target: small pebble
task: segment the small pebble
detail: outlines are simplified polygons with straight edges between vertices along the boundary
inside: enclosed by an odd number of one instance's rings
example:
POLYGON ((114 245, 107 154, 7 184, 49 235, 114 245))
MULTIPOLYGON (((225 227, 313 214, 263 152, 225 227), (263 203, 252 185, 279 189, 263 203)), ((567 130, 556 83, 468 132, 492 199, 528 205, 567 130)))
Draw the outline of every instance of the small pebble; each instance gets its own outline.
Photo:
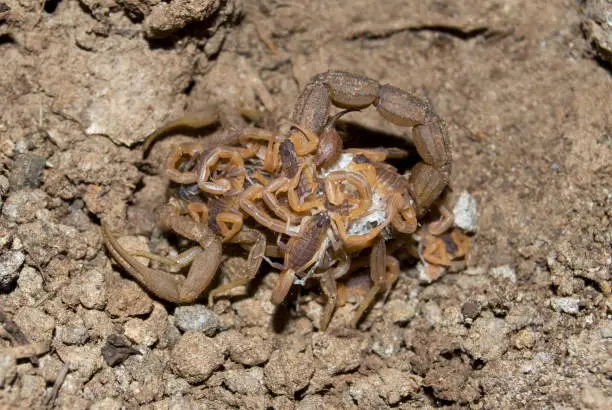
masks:
POLYGON ((517 349, 532 349, 535 345, 536 341, 536 337, 534 333, 531 329, 521 329, 517 334, 514 341, 514 344, 517 349))
POLYGON ((325 408, 325 404, 324 400, 321 396, 317 395, 310 395, 303 398, 296 406, 295 410, 316 410, 325 408))
POLYGON ((9 385, 13 381, 17 374, 17 368, 15 358, 11 355, 0 351, 0 388, 9 385))
POLYGON ((388 302, 384 307, 386 314, 394 324, 405 324, 411 320, 416 314, 416 306, 419 300, 415 299, 408 301, 395 299, 388 302))
POLYGON ((0 291, 5 291, 11 287, 19 275, 19 270, 23 264, 25 259, 24 253, 20 251, 14 251, 10 250, 8 251, 3 251, 0 255, 0 291))
POLYGON ((166 37, 179 30, 191 23, 204 21, 214 15, 218 10, 220 6, 220 2, 213 0, 180 0, 170 3, 161 2, 152 8, 151 12, 144 20, 145 35, 149 38, 161 38, 166 37))
POLYGON ((397 369, 389 368, 382 368, 379 374, 382 380, 382 384, 381 395, 386 398, 387 403, 393 406, 398 404, 403 399, 416 393, 419 389, 420 385, 418 377, 408 372, 403 372, 397 369))
POLYGON ((137 344, 142 345, 149 347, 156 343, 158 339, 156 334, 146 321, 138 318, 130 318, 124 325, 124 333, 126 337, 133 341, 137 344))
POLYGON ((491 276, 498 278, 502 278, 510 280, 512 283, 516 283, 517 280, 515 271, 508 265, 503 265, 501 266, 492 268, 490 271, 491 276))
POLYGON ((108 294, 112 295, 107 302, 107 309, 110 314, 117 317, 130 316, 138 316, 147 314, 151 312, 153 308, 153 304, 151 299, 146 293, 136 282, 124 279, 118 279, 110 283, 107 290, 108 294))
POLYGON ((472 301, 467 301, 462 307, 461 312, 464 318, 464 320, 468 321, 469 320, 470 322, 474 320, 480 314, 481 308, 480 304, 478 302, 472 301))
POLYGON ((121 401, 109 397, 105 397, 105 398, 92 404, 89 408, 91 410, 120 410, 126 408, 121 401))
POLYGON ((4 196, 9 190, 10 186, 9 180, 6 176, 2 175, 0 175, 0 196, 4 196))
POLYGON ((27 338, 32 342, 50 343, 51 342, 56 325, 55 319, 51 316, 47 314, 40 308, 28 306, 22 306, 16 313, 13 318, 14 322, 16 323, 27 338))
POLYGON ((187 306, 180 306, 176 308, 174 313, 176 326, 183 332, 192 331, 198 331, 203 333, 208 336, 212 336, 219 330, 220 324, 219 317, 212 311, 203 305, 191 305, 187 306))
POLYGON ((26 152, 17 154, 9 176, 9 180, 10 186, 13 191, 17 191, 26 188, 36 188, 40 186, 42 181, 42 176, 47 160, 43 157, 26 152))
POLYGON ((425 319, 430 327, 435 328, 441 321, 442 317, 442 313, 441 309, 438 304, 434 301, 428 301, 422 308, 422 314, 425 319))
POLYGON ((275 350, 272 354, 264 369, 265 383, 268 388, 276 395, 287 395, 291 397, 297 392, 302 390, 307 387, 314 372, 314 364, 311 356, 305 353, 298 353, 293 351, 279 350, 275 350))
POLYGON ((196 384, 204 381, 219 367, 224 363, 226 350, 224 346, 212 339, 199 332, 185 332, 178 341, 172 350, 170 362, 172 368, 176 374, 186 379, 189 383, 196 384))
POLYGON ((312 335, 312 349, 313 353, 329 371, 332 374, 347 373, 359 367, 362 358, 360 349, 361 339, 357 338, 341 338, 335 337, 323 332, 319 332, 312 335))
POLYGON ((556 297, 550 299, 551 306, 555 311, 570 314, 577 314, 580 309, 580 300, 576 298, 568 297, 556 297))
POLYGON ((106 281, 105 281, 103 272, 97 268, 93 268, 85 272, 79 278, 78 295, 80 303, 87 309, 102 309, 106 306, 107 298, 106 281))
POLYGON ((21 271, 17 280, 17 284, 20 290, 26 294, 35 297, 43 292, 43 280, 42 276, 39 271, 34 268, 29 266, 25 266, 21 271))
POLYGON ((610 323, 608 323, 600 328, 600 334, 602 338, 607 339, 612 338, 612 324, 610 323))
POLYGON ((261 337, 257 335, 246 337, 234 330, 231 330, 223 334, 227 334, 226 338, 230 353, 231 360, 246 366, 253 366, 260 365, 267 362, 272 352, 273 346, 272 344, 261 337))
POLYGON ((38 211, 46 208, 48 201, 48 197, 45 192, 39 189, 25 189, 12 192, 6 200, 2 209, 2 213, 10 222, 23 223, 30 222, 34 220, 38 211))
POLYGON ((232 392, 242 394, 248 394, 252 395, 257 394, 265 394, 267 390, 264 385, 264 373, 262 367, 252 367, 247 369, 232 369, 227 371, 224 378, 224 385, 232 392))
POLYGON ((454 225, 463 230, 470 233, 475 233, 478 228, 478 220, 477 203, 473 196, 466 191, 463 191, 457 200, 453 209, 454 219, 454 225))
POLYGON ((389 357, 395 355, 399 352, 401 348, 402 338, 398 331, 389 327, 381 332, 376 332, 374 335, 374 341, 370 349, 379 356, 383 358, 389 357))

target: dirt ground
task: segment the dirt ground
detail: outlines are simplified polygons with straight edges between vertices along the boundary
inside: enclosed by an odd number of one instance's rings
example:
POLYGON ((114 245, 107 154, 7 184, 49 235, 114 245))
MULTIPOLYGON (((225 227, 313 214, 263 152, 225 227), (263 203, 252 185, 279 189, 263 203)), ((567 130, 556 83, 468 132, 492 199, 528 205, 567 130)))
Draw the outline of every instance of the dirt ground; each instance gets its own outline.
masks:
MULTIPOLYGON (((608 1, 545 1, 515 0, 386 1, 134 0, 0 0, 0 307, 4 332, 0 332, 0 404, 2 408, 145 409, 227 408, 270 409, 467 407, 471 408, 612 409, 612 304, 610 275, 612 264, 612 85, 611 68, 612 4, 608 1), (170 244, 154 225, 153 210, 167 200, 167 181, 159 169, 172 144, 188 137, 172 136, 155 145, 146 162, 138 143, 162 123, 215 102, 229 111, 257 110, 277 124, 287 121, 299 91, 312 75, 331 69, 346 70, 399 86, 429 100, 447 124, 453 147, 452 191, 469 193, 477 200, 479 221, 467 269, 424 284, 413 267, 405 269, 385 303, 376 303, 357 331, 348 328, 354 302, 338 308, 327 333, 316 329, 323 299, 315 287, 276 312, 269 299, 276 273, 261 275, 253 286, 217 301, 211 312, 202 304, 180 307, 153 298, 110 260, 101 242, 100 221, 105 219, 127 245, 163 252, 170 244)), ((372 109, 346 116, 346 127, 406 137, 409 131, 386 124, 372 109)))

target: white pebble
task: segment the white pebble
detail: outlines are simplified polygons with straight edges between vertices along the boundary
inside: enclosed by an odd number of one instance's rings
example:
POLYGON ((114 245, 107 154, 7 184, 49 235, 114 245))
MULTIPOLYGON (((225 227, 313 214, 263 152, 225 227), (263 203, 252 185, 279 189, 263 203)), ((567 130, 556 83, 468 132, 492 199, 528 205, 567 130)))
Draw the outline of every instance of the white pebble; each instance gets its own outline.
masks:
POLYGON ((475 233, 478 228, 478 218, 477 203, 473 196, 466 191, 463 191, 459 197, 453 209, 454 219, 454 225, 463 230, 470 233, 475 233))

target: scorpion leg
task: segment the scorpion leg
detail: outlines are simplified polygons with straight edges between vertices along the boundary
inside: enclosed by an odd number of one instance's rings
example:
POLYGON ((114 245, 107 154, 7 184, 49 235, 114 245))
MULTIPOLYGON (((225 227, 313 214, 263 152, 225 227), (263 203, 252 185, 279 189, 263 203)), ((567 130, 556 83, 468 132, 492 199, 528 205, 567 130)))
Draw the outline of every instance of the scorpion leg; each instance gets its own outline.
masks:
POLYGON ((372 247, 370 258, 370 272, 373 283, 372 287, 368 292, 363 300, 358 307, 351 322, 352 327, 356 327, 364 313, 372 304, 379 292, 385 291, 385 299, 399 275, 399 262, 395 258, 386 255, 386 246, 383 238, 379 236, 375 241, 372 247))
POLYGON ((223 242, 231 242, 237 233, 241 231, 243 224, 243 219, 242 215, 237 213, 231 212, 220 212, 216 217, 216 222, 220 230, 223 237, 223 242))
POLYGON ((176 256, 166 256, 166 257, 149 252, 141 251, 128 251, 129 255, 138 257, 142 257, 164 264, 168 265, 171 267, 180 269, 190 265, 193 261, 197 255, 203 251, 203 249, 197 246, 195 246, 184 251, 180 253, 176 256))
POLYGON ((244 245, 251 246, 245 268, 239 278, 229 283, 219 286, 210 292, 208 298, 208 303, 211 307, 214 302, 214 298, 218 295, 226 292, 236 287, 244 285, 248 283, 255 277, 258 272, 265 254, 266 246, 266 237, 260 232, 255 230, 243 229, 228 242, 244 245))
POLYGON ((336 279, 340 278, 346 274, 350 268, 350 258, 343 252, 343 256, 336 266, 328 270, 321 275, 320 276, 320 286, 327 299, 327 301, 320 320, 320 330, 326 331, 336 306, 338 294, 337 293, 336 279))
POLYGON ((198 243, 202 250, 194 254, 190 269, 186 277, 182 277, 163 271, 149 268, 141 264, 125 249, 121 246, 110 232, 106 224, 102 224, 102 232, 105 243, 109 251, 118 263, 147 289, 162 299, 175 303, 188 303, 194 301, 208 286, 215 274, 221 259, 222 252, 221 243, 209 229, 206 225, 200 224, 187 217, 178 215, 176 210, 168 206, 163 208, 158 215, 161 224, 198 243))
POLYGON ((244 184, 245 176, 244 171, 244 162, 240 154, 237 150, 229 148, 217 147, 209 154, 205 160, 197 180, 198 186, 202 191, 213 194, 222 195, 228 192, 233 187, 241 190, 244 184), (220 178, 214 181, 209 181, 213 174, 213 168, 222 160, 227 160, 233 167, 233 169, 238 171, 235 178, 236 182, 235 186, 226 178, 220 178))
POLYGON ((299 216, 294 214, 288 207, 281 204, 276 195, 281 192, 287 192, 291 181, 285 177, 279 177, 266 187, 263 193, 263 199, 267 206, 280 218, 292 224, 298 223, 301 219, 299 216))
POLYGON ((242 210, 260 224, 278 233, 285 234, 289 236, 295 236, 299 234, 299 228, 295 226, 291 226, 286 222, 271 216, 264 210, 260 209, 255 202, 257 199, 263 199, 264 187, 260 185, 254 184, 245 190, 241 195, 239 201, 239 205, 242 210))
POLYGON ((449 230, 452 226, 454 222, 454 216, 451 210, 449 210, 446 206, 442 205, 439 207, 440 215, 441 215, 439 220, 428 224, 428 229, 431 234, 436 235, 441 235, 449 230))

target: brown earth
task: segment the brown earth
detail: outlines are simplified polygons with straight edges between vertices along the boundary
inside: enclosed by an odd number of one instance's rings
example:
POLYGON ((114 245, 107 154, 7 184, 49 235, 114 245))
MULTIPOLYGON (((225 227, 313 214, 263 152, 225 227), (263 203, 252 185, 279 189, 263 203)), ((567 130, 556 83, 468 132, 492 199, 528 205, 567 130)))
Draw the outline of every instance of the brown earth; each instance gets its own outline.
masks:
MULTIPOLYGON (((612 258, 612 82, 609 57, 612 7, 609 1, 345 1, 131 0, 0 0, 0 205, 0 307, 5 331, 0 333, 0 406, 8 408, 242 408, 265 409, 465 407, 476 408, 612 408, 612 299, 610 295, 612 258), (171 144, 185 137, 171 137, 156 145, 147 163, 137 143, 163 122, 214 102, 236 112, 240 108, 259 111, 278 123, 286 120, 301 88, 312 75, 330 69, 348 70, 402 87, 430 100, 438 114, 448 122, 454 157, 451 185, 455 192, 469 191, 478 201, 479 225, 466 271, 446 275, 432 284, 419 283, 414 269, 406 269, 386 302, 375 305, 357 331, 347 329, 354 303, 338 309, 327 334, 315 329, 322 299, 314 288, 277 313, 268 301, 275 273, 264 275, 245 295, 217 301, 212 312, 200 305, 180 308, 153 298, 110 261, 101 243, 99 221, 105 218, 132 248, 150 243, 154 251, 168 249, 168 242, 153 227, 153 210, 167 199, 167 182, 158 169, 171 144), (16 357, 27 349, 39 348, 39 360, 16 357)), ((373 110, 345 116, 350 125, 373 132, 407 135, 407 130, 386 125, 373 110)))

